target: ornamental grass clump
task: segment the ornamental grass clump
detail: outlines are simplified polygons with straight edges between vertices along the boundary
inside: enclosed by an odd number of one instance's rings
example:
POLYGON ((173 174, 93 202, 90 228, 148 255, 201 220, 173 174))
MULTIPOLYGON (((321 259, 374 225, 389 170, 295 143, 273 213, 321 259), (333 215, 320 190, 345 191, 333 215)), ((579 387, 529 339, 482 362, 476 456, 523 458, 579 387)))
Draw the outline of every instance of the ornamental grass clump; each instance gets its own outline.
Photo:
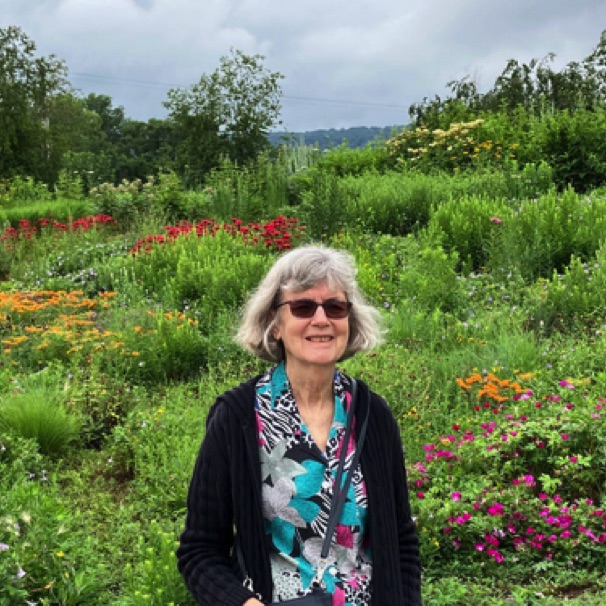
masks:
POLYGON ((603 554, 606 547, 606 510, 604 502, 606 438, 606 398, 590 380, 564 378, 555 386, 544 385, 530 375, 519 375, 514 379, 501 379, 493 374, 477 374, 457 381, 469 409, 466 417, 453 424, 450 433, 424 445, 425 458, 410 464, 409 477, 425 558, 442 567, 519 565, 524 574, 564 566, 568 569, 601 569, 604 565, 603 554))
POLYGON ((76 416, 69 413, 56 393, 40 388, 36 388, 22 393, 6 395, 0 399, 0 429, 21 437, 35 440, 42 454, 50 456, 56 456, 65 452, 68 448, 78 437, 80 428, 80 421, 76 416))

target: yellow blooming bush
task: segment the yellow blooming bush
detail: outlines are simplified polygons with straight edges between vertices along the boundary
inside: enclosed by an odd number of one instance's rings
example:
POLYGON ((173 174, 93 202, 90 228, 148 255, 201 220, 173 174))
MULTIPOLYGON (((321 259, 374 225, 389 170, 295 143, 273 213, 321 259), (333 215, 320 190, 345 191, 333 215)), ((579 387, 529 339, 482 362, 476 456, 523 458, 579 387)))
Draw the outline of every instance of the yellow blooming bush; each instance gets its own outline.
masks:
POLYGON ((417 168, 424 171, 440 169, 450 171, 456 171, 466 168, 482 166, 502 166, 505 162, 515 160, 518 143, 507 144, 490 138, 490 134, 484 127, 486 120, 479 118, 469 122, 451 123, 447 129, 430 129, 422 125, 412 130, 407 129, 385 142, 389 155, 408 168, 417 168))

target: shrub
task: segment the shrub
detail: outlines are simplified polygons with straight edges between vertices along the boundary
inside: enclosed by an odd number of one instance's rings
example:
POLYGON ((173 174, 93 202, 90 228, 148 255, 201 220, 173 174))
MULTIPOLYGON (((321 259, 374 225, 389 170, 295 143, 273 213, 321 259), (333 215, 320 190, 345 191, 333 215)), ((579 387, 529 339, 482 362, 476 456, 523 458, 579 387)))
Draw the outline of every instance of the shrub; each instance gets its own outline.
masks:
POLYGON ((414 232, 427 225, 433 205, 437 206, 449 196, 442 187, 443 183, 439 178, 431 178, 424 175, 401 175, 397 173, 388 173, 384 175, 366 175, 362 178, 351 178, 344 180, 341 185, 348 208, 346 215, 350 217, 350 222, 354 222, 368 232, 381 234, 404 235, 414 232))
POLYGON ((137 325, 124 326, 124 312, 115 315, 108 322, 109 327, 114 322, 122 325, 117 333, 119 340, 114 348, 107 348, 97 358, 96 362, 103 371, 115 377, 137 384, 163 383, 167 381, 188 380, 198 376, 206 369, 208 344, 205 333, 206 322, 201 325, 194 312, 157 312, 142 308, 134 308, 130 310, 139 316, 137 325))
POLYGON ((98 186, 91 189, 90 196, 93 201, 96 212, 109 215, 113 217, 118 221, 120 225, 127 226, 132 225, 138 215, 147 208, 145 197, 141 194, 143 183, 139 180, 131 182, 124 180, 117 187, 109 183, 103 183, 98 186))
POLYGON ((347 213, 348 209, 348 200, 343 187, 339 179, 330 173, 314 172, 309 189, 302 194, 302 201, 298 211, 299 216, 306 226, 308 234, 311 238, 321 240, 337 233, 353 223, 347 213))
POLYGON ((388 156, 385 145, 371 144, 361 148, 351 149, 346 143, 339 146, 324 152, 317 162, 316 168, 320 171, 332 174, 338 177, 353 176, 360 176, 366 173, 375 172, 383 172, 389 168, 392 168, 394 163, 388 156))
POLYGON ((184 305, 199 311, 204 319, 212 318, 218 312, 241 304, 245 296, 260 280, 272 261, 264 245, 249 245, 240 237, 231 235, 219 229, 214 236, 208 235, 199 237, 194 233, 178 237, 166 244, 155 245, 148 254, 136 254, 131 258, 120 261, 120 265, 106 271, 116 276, 123 270, 130 282, 138 284, 140 289, 155 294, 167 309, 183 309, 184 305))
POLYGON ((548 331, 557 329, 568 332, 583 326, 588 326, 604 317, 606 306, 604 295, 606 291, 606 248, 602 247, 597 252, 594 258, 586 262, 574 256, 569 266, 565 268, 562 275, 555 270, 550 280, 539 281, 534 288, 534 296, 530 303, 533 326, 548 331))
POLYGON ((602 109, 592 111, 580 110, 571 113, 564 111, 552 114, 545 118, 540 140, 542 156, 553 169, 555 182, 561 190, 571 186, 578 192, 585 192, 605 184, 606 164, 606 142, 604 136, 606 125, 606 112, 602 109))
POLYGON ((606 241, 606 200, 598 196, 588 198, 579 196, 571 189, 561 194, 552 192, 537 199, 522 201, 515 213, 502 216, 502 225, 498 225, 500 236, 490 253, 492 267, 513 267, 528 281, 550 277, 554 270, 561 274, 574 255, 587 262, 596 251, 600 242, 606 241))
POLYGON ((440 231, 443 235, 442 239, 445 250, 449 252, 456 252, 460 260, 459 268, 463 267, 467 270, 478 270, 485 266, 488 260, 491 249, 500 237, 499 232, 502 228, 501 223, 508 220, 512 213, 508 205, 504 202, 492 199, 471 197, 466 197, 458 200, 453 199, 437 208, 431 218, 428 229, 440 231))
POLYGON ((418 513, 426 561, 437 560, 447 569, 449 561, 456 565, 498 567, 507 564, 526 572, 554 569, 563 565, 575 569, 590 569, 602 566, 597 555, 606 541, 605 511, 600 506, 606 474, 603 458, 606 445, 606 417, 603 413, 605 399, 584 380, 562 379, 554 390, 535 380, 531 388, 521 386, 533 380, 531 375, 518 375, 517 379, 502 379, 492 374, 476 374, 456 381, 469 399, 469 411, 453 423, 450 433, 424 445, 425 460, 410 464, 410 475, 414 508, 418 513))
POLYGON ((17 175, 9 180, 0 183, 0 206, 7 208, 20 206, 24 203, 41 202, 48 202, 52 199, 52 195, 45 184, 36 181, 31 177, 23 177, 17 175))

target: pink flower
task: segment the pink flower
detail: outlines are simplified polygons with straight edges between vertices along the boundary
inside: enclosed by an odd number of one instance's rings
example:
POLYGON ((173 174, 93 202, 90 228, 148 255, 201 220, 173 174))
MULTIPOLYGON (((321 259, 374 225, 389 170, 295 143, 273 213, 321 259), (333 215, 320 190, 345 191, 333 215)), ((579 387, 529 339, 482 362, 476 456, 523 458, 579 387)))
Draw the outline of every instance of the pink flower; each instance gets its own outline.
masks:
POLYGON ((462 496, 460 492, 454 492, 451 494, 451 498, 455 501, 460 501, 462 496))
POLYGON ((500 224, 502 223, 502 219, 496 216, 494 216, 490 218, 491 223, 496 224, 500 224))
POLYGON ((425 494, 422 492, 417 492, 416 494, 419 499, 423 499, 425 498, 425 494))
POLYGON ((487 553, 492 556, 494 560, 500 563, 504 561, 504 558, 499 551, 495 549, 489 548, 487 551, 487 553))
POLYGON ((495 503, 495 504, 489 507, 488 509, 488 513, 492 516, 500 516, 504 515, 504 509, 503 505, 499 503, 495 503))
POLYGON ((532 487, 536 485, 536 483, 534 477, 531 475, 526 475, 525 477, 524 475, 524 480, 527 486, 532 487))
POLYGON ((578 461, 578 457, 574 456, 570 456, 569 459, 571 463, 577 463, 578 461))
POLYGON ((571 437, 567 434, 561 434, 561 439, 563 440, 567 440, 571 437))

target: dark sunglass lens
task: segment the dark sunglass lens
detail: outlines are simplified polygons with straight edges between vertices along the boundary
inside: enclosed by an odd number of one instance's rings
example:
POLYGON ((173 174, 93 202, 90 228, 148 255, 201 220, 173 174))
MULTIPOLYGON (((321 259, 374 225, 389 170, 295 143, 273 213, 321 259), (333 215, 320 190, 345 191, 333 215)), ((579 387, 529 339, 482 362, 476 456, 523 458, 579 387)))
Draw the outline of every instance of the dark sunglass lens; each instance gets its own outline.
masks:
POLYGON ((324 303, 324 309, 327 317, 335 319, 340 319, 344 318, 348 315, 350 308, 349 302, 343 301, 335 301, 329 300, 324 303))
POLYGON ((305 299, 294 301, 289 304, 292 313, 295 317, 304 318, 308 318, 312 317, 315 313, 317 306, 316 302, 311 300, 305 299))

